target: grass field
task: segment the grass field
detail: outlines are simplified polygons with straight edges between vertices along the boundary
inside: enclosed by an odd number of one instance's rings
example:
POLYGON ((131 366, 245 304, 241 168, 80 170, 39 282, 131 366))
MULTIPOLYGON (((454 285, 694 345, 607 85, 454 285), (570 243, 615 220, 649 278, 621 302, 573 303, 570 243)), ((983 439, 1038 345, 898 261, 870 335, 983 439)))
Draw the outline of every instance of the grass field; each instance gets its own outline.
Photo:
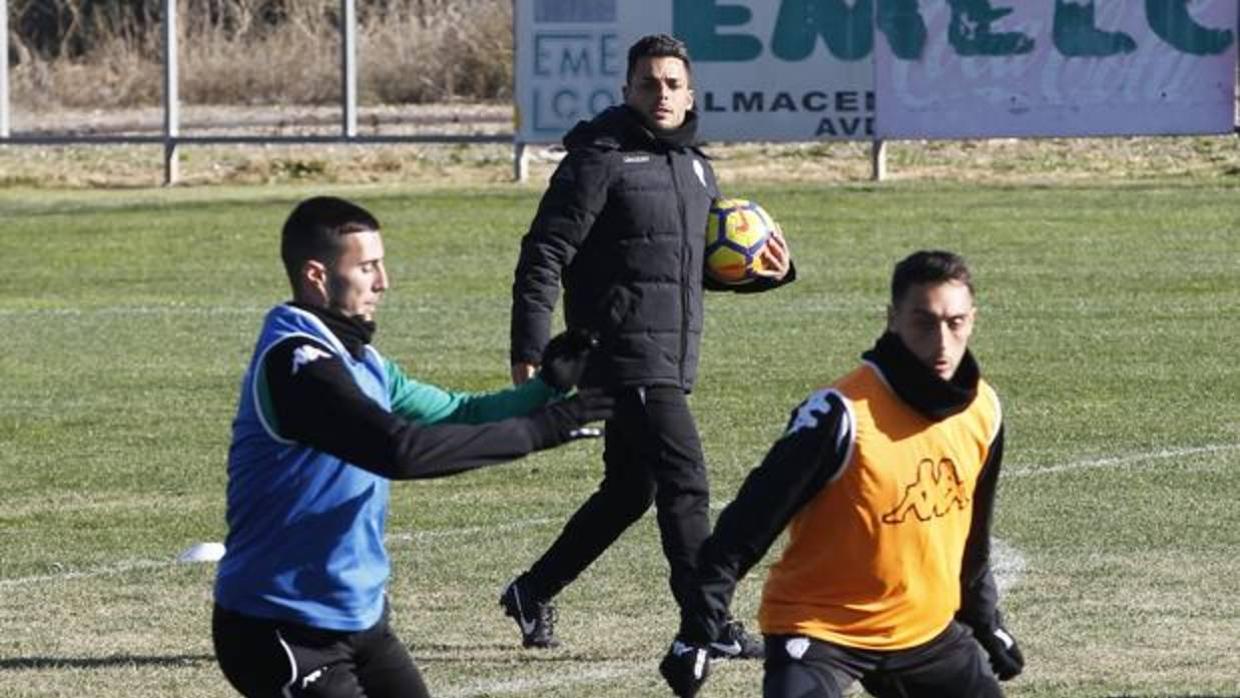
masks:
MULTIPOLYGON (((1008 186, 948 184, 732 186, 771 209, 788 233, 802 279, 787 289, 755 298, 710 296, 701 381, 692 399, 707 450, 716 503, 725 502, 781 429, 787 410, 811 390, 851 367, 880 331, 890 265, 915 248, 938 246, 963 252, 976 268, 981 309, 975 352, 1005 401, 1009 446, 996 524, 1008 586, 1003 605, 1029 662, 1009 696, 1071 698, 1240 696, 1240 366, 1240 182, 1233 177, 1184 184, 1168 180, 1112 185, 1008 186)), ((271 188, 88 192, 0 191, 0 475, 0 696, 230 696, 213 660, 208 628, 214 566, 173 563, 191 542, 223 540, 224 461, 238 382, 263 312, 287 295, 277 257, 279 224, 305 189, 271 188)), ((524 461, 444 480, 395 485, 389 529, 394 620, 437 696, 666 696, 654 667, 676 624, 652 517, 646 517, 558 600, 563 649, 537 653, 520 650, 515 626, 495 607, 500 587, 539 553, 601 475, 599 444, 580 443, 524 461)), ((332 188, 367 205, 384 221, 393 289, 381 313, 377 344, 415 376, 458 389, 497 388, 506 382, 509 291, 518 238, 537 205, 537 188, 498 186, 462 192, 332 188)), ((719 664, 704 696, 757 696, 760 663, 719 664)), ((739 588, 735 612, 750 624, 771 554, 739 588)))

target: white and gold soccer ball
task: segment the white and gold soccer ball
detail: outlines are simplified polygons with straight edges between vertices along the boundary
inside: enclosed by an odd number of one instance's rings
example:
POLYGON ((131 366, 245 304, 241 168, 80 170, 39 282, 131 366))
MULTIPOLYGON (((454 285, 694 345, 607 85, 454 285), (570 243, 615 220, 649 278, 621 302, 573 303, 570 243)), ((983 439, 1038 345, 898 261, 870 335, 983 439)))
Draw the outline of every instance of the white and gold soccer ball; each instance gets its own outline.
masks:
POLYGON ((718 282, 727 285, 740 285, 752 282, 755 277, 755 271, 763 269, 760 254, 775 228, 775 223, 771 216, 757 204, 749 200, 736 198, 720 198, 712 203, 706 228, 705 269, 708 276, 718 282))

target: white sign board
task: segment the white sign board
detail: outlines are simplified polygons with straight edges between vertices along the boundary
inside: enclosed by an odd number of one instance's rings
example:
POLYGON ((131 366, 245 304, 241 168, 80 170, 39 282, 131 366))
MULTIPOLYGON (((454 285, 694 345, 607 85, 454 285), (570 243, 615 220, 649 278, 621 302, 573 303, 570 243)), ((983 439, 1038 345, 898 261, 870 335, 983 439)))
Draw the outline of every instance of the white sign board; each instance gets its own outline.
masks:
POLYGON ((888 16, 877 19, 875 53, 878 137, 884 138, 944 138, 1229 133, 1234 129, 1237 52, 1237 1, 1233 0, 913 0, 888 3, 888 16))
POLYGON ((700 137, 715 141, 869 139, 873 136, 873 7, 867 0, 849 4, 836 0, 515 0, 516 141, 531 143, 558 141, 570 127, 621 101, 629 46, 645 34, 670 33, 686 41, 693 64, 696 109, 701 117, 700 137))

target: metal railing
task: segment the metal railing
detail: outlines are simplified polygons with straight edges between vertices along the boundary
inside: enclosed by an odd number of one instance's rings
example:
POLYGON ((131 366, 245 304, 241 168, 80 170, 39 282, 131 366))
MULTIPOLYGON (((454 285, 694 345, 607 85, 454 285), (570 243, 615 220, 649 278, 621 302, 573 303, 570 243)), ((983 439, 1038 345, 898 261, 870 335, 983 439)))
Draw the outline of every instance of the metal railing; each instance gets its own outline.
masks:
POLYGON ((512 143, 514 147, 514 178, 525 179, 526 160, 524 144, 514 142, 513 134, 420 134, 358 135, 357 130, 357 29, 355 0, 340 0, 341 64, 341 121, 339 134, 268 135, 181 135, 180 130, 180 114, 177 19, 177 0, 164 0, 162 30, 163 64, 163 126, 161 135, 45 134, 11 134, 8 74, 8 0, 0 0, 0 93, 0 145, 122 145, 163 144, 164 185, 173 185, 179 180, 178 149, 180 145, 297 144, 397 144, 426 143, 512 143))

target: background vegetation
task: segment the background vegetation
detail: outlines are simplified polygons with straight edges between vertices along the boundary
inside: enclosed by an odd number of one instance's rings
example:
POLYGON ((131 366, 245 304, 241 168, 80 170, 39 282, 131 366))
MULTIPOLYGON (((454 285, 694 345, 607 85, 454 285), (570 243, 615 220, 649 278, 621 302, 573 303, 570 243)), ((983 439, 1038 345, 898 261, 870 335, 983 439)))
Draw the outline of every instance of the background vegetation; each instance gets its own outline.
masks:
MULTIPOLYGON (((323 104, 339 99, 339 0, 181 0, 178 11, 182 99, 191 104, 323 104)), ((161 0, 9 0, 13 100, 33 108, 62 107, 112 108, 158 104, 161 94, 161 0)), ((507 0, 368 0, 358 3, 359 100, 371 103, 415 103, 464 99, 475 101, 499 100, 511 97, 511 3, 507 0)))

